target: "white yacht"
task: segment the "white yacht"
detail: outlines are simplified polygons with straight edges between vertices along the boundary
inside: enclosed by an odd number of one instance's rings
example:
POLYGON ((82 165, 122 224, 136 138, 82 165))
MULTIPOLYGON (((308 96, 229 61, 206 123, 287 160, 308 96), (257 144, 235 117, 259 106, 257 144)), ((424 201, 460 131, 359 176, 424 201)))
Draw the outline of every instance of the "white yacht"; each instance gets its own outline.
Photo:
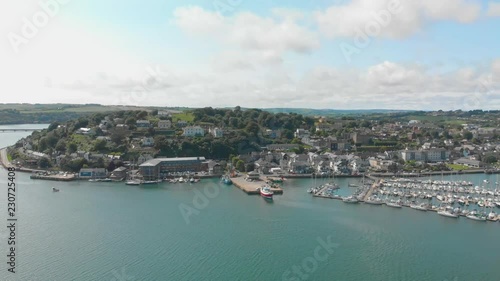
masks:
POLYGON ((452 218, 456 218, 460 217, 458 215, 446 210, 441 211, 437 212, 439 215, 452 218))

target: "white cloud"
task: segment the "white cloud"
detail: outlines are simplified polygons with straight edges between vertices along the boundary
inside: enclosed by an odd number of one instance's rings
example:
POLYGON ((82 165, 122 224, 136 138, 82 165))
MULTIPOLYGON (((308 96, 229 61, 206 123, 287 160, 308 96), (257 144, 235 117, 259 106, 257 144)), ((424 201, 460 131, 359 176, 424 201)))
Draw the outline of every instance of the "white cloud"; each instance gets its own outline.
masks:
POLYGON ((487 16, 492 17, 500 17, 500 2, 489 2, 488 6, 487 15, 487 16))
POLYGON ((297 21, 301 15, 300 13, 288 10, 275 10, 274 13, 278 17, 261 17, 249 12, 242 12, 230 17, 224 17, 214 12, 208 11, 196 6, 178 7, 174 12, 174 23, 183 30, 193 35, 204 36, 207 38, 214 38, 228 48, 232 50, 241 50, 246 51, 259 52, 263 60, 275 61, 287 52, 298 53, 308 53, 319 47, 320 43, 315 33, 301 26, 297 21))
MULTIPOLYGON (((355 109, 359 108, 426 109, 463 109, 468 110, 477 108, 492 109, 500 107, 500 59, 491 63, 491 67, 486 71, 467 67, 452 72, 436 74, 435 70, 414 64, 405 65, 387 61, 364 69, 341 69, 329 67, 315 67, 296 79, 291 70, 283 66, 265 70, 238 72, 228 70, 224 72, 205 72, 201 74, 194 72, 178 72, 163 66, 155 67, 157 75, 152 77, 146 69, 140 79, 132 75, 127 79, 99 75, 67 85, 54 84, 52 88, 37 88, 39 94, 27 102, 47 102, 47 95, 60 101, 75 102, 78 98, 106 104, 185 106, 199 107, 208 106, 231 106, 240 105, 250 107, 295 107, 355 109)), ((19 102, 19 97, 6 97, 5 102, 12 98, 19 102)))
POLYGON ((422 30, 425 25, 434 21, 443 20, 449 20, 464 23, 469 23, 479 18, 481 6, 478 2, 472 2, 465 0, 442 0, 438 1, 430 0, 353 0, 345 5, 335 5, 328 8, 324 11, 316 12, 315 17, 320 29, 326 36, 333 37, 354 37, 368 29, 376 30, 374 26, 376 26, 380 29, 375 36, 397 39, 405 38, 422 30))

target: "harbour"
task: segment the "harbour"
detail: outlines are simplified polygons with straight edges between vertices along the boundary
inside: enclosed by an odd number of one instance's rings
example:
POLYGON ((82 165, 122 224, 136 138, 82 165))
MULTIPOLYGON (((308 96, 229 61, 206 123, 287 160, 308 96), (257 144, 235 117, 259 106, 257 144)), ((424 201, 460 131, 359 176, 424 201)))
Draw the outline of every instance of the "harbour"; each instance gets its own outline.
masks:
POLYGON ((500 215, 494 212, 500 208, 500 192, 497 181, 494 187, 490 185, 489 180, 484 180, 483 185, 475 185, 469 181, 460 181, 398 178, 382 179, 371 176, 372 184, 366 184, 354 191, 352 195, 348 196, 341 196, 335 193, 332 189, 325 186, 310 189, 310 193, 315 197, 341 200, 345 201, 352 198, 358 202, 373 205, 385 205, 389 207, 396 208, 406 207, 412 209, 420 211, 431 211, 443 216, 452 218, 465 217, 472 220, 481 221, 488 221, 495 222, 500 221, 500 215))
MULTIPOLYGON (((478 222, 463 218, 453 219, 438 215, 434 212, 418 212, 406 206, 399 210, 365 204, 347 204, 333 200, 319 200, 306 192, 309 187, 329 183, 332 179, 297 178, 285 180, 283 196, 275 196, 272 205, 266 200, 257 200, 252 196, 242 196, 242 190, 232 185, 223 185, 218 178, 204 179, 198 184, 180 183, 174 184, 162 183, 150 188, 140 188, 113 182, 91 182, 80 180, 66 182, 29 180, 29 173, 18 173, 17 179, 22 207, 19 214, 24 224, 18 236, 23 243, 18 252, 25 265, 19 273, 19 280, 112 280, 120 272, 139 280, 229 280, 235 276, 258 276, 262 280, 282 280, 282 274, 294 265, 300 264, 318 245, 317 239, 329 237, 339 245, 311 276, 310 280, 454 280, 496 280, 500 273, 497 263, 500 249, 498 224, 478 222), (180 204, 191 205, 198 192, 215 184, 220 187, 217 196, 209 198, 204 209, 199 209, 188 225, 179 211, 180 204), (408 265, 402 273, 393 267, 408 265), (259 243, 241 243, 255 239, 259 239, 259 243), (265 254, 266 266, 261 263, 265 254), (238 266, 243 261, 249 266, 238 266), (61 191, 53 193, 53 187, 61 191), (155 258, 144 259, 147 255, 155 258), (424 275, 421 268, 426 268, 424 275)), ((339 187, 334 193, 342 197, 351 196, 364 186, 371 186, 374 182, 366 176, 365 180, 348 178, 334 178, 339 187)), ((487 179, 492 186, 497 176, 483 174, 438 177, 445 181, 467 181, 479 186, 487 179)), ((6 204, 5 194, 0 194, 0 204, 6 204)), ((1 177, 0 184, 5 185, 5 178, 1 177)), ((377 190, 372 193, 384 198, 377 190)))

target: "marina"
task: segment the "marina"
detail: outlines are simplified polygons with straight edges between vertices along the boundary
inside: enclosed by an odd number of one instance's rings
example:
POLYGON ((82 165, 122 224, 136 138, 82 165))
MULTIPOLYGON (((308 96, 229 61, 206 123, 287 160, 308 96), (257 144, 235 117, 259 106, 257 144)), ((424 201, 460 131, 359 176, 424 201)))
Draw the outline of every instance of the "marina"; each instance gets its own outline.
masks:
MULTIPOLYGON (((445 217, 454 218, 464 217, 476 221, 491 221, 495 222, 500 220, 500 215, 496 212, 500 207, 500 192, 497 181, 493 186, 488 180, 484 180, 481 185, 475 185, 469 181, 436 180, 412 178, 401 178, 379 179, 372 176, 369 180, 376 180, 371 184, 365 184, 361 187, 357 188, 351 196, 342 196, 335 194, 334 190, 323 185, 307 190, 315 197, 334 199, 341 200, 346 203, 355 203, 362 202, 369 205, 385 205, 392 208, 398 208, 407 207, 411 209, 423 212, 429 211, 445 217)), ((347 186, 352 187, 353 183, 347 186)))

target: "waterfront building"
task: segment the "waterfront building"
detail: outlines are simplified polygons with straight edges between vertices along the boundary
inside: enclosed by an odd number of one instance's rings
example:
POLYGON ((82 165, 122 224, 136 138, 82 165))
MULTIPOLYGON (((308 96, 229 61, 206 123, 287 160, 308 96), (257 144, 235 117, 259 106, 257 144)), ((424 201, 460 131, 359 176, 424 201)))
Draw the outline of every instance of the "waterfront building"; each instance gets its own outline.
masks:
POLYGON ((445 149, 435 148, 436 149, 418 150, 405 150, 401 151, 401 158, 406 161, 415 160, 413 161, 432 162, 438 162, 449 161, 450 151, 445 149))
POLYGON ((202 170, 203 162, 205 162, 205 157, 179 157, 177 158, 155 158, 147 161, 139 165, 139 171, 143 176, 145 180, 155 180, 159 177, 163 178, 170 173, 179 172, 198 172, 202 170))
POLYGON ((82 179, 99 179, 106 178, 107 176, 107 170, 104 168, 81 168, 79 172, 79 178, 82 179))

